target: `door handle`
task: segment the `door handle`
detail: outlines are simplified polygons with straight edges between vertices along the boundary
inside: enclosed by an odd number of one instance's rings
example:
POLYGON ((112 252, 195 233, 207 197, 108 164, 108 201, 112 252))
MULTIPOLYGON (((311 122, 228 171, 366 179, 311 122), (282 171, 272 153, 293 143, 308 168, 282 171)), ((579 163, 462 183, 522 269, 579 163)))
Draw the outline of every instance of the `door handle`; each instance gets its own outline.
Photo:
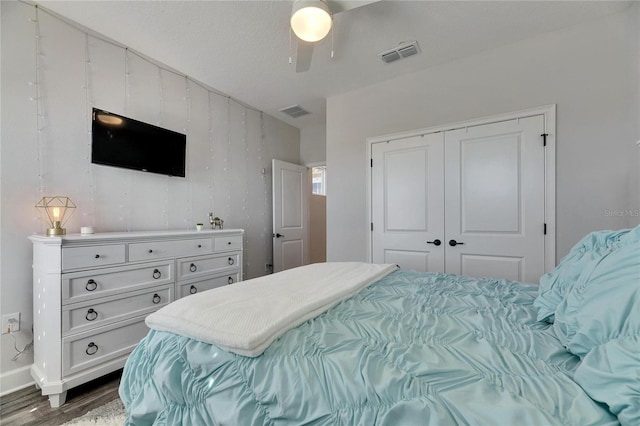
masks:
POLYGON ((457 242, 457 241, 452 239, 452 240, 449 241, 449 245, 453 247, 457 245, 464 245, 464 243, 462 242, 457 242))
POLYGON ((279 238, 284 237, 284 235, 279 233, 277 233, 273 235, 275 236, 273 237, 279 238))
POLYGON ((441 240, 437 239, 433 240, 435 241, 427 241, 428 244, 434 244, 436 246, 440 246, 441 244, 441 240))

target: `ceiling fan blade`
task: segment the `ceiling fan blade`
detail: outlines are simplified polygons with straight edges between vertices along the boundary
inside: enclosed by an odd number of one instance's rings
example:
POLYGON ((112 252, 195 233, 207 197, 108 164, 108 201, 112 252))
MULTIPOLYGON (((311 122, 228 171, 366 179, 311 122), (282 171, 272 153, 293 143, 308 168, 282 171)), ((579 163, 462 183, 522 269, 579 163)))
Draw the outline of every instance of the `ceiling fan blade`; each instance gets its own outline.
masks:
MULTIPOLYGON (((307 72, 310 68, 314 44, 313 42, 307 42, 296 37, 297 46, 296 59, 296 73, 307 72)), ((379 0, 326 0, 328 7, 332 14, 334 14, 372 4, 381 1, 379 0)))
POLYGON ((334 14, 353 9, 373 3, 380 1, 381 0, 328 0, 327 3, 332 13, 334 14))
POLYGON ((310 67, 313 51, 314 43, 304 41, 300 39, 297 39, 296 67, 296 73, 304 72, 308 71, 310 67))

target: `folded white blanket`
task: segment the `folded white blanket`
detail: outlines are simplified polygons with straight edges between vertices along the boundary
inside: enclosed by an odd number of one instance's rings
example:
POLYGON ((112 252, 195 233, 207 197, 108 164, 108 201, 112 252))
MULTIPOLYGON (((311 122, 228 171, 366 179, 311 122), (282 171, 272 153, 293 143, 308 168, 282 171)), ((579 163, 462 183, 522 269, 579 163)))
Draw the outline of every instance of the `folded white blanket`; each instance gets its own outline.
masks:
POLYGON ((386 265, 352 262, 333 262, 308 265, 218 288, 179 299, 145 318, 147 326, 153 329, 184 335, 202 342, 214 344, 225 350, 245 356, 256 357, 263 353, 269 345, 286 331, 324 312, 336 304, 397 269, 397 265, 386 265))

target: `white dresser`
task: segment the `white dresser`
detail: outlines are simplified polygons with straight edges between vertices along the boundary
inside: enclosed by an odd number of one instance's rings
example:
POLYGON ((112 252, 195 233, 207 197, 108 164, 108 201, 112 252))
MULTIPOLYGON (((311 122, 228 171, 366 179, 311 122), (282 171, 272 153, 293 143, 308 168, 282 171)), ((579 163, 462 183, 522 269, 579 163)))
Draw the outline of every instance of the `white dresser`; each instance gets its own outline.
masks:
POLYGON ((66 401, 66 390, 123 367, 128 355, 149 330, 143 321, 147 315, 178 298, 242 280, 243 250, 243 230, 211 230, 207 231, 172 231, 109 233, 52 237, 34 235, 29 238, 33 242, 34 358, 31 373, 43 395, 49 395, 51 407, 58 407, 66 401))

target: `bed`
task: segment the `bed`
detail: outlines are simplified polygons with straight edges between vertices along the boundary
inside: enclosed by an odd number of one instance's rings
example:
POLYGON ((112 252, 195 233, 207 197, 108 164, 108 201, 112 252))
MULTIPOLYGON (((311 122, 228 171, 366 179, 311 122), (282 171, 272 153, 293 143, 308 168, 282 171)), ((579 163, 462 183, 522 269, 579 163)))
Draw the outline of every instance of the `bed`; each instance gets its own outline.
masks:
POLYGON ((119 391, 127 412, 127 424, 190 425, 566 425, 639 425, 640 417, 640 227, 631 230, 594 232, 584 237, 538 285, 519 282, 403 270, 391 265, 336 263, 311 265, 180 299, 146 318, 151 330, 132 353, 125 365, 119 391), (361 278, 362 270, 372 272, 361 278))

